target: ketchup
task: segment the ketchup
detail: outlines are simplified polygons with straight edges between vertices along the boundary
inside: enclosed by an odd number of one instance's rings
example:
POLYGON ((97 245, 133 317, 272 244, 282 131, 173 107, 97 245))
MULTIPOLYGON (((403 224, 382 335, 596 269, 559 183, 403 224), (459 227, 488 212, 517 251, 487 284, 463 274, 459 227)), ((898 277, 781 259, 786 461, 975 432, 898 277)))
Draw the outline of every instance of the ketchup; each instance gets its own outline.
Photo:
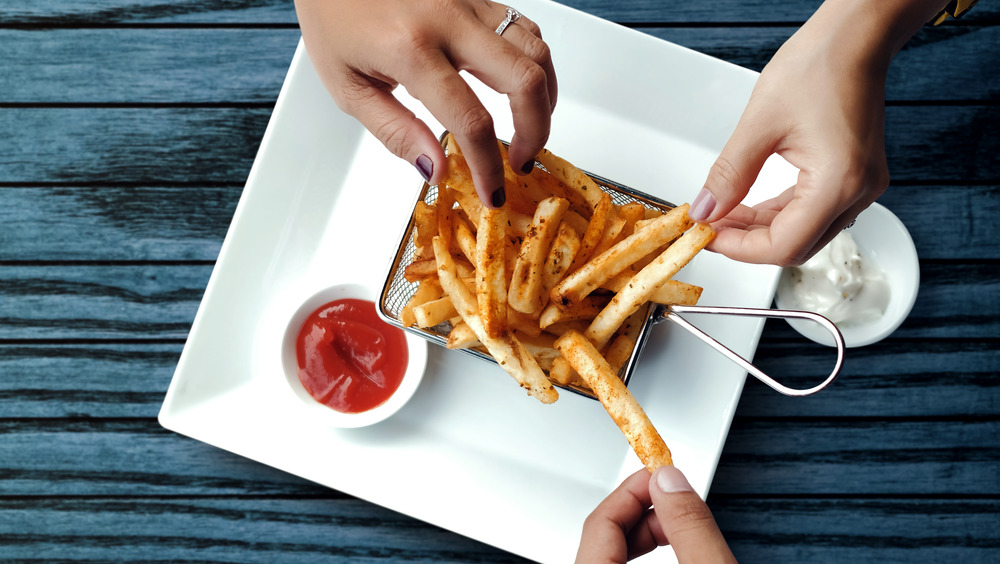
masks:
POLYGON ((305 321, 296 339, 296 352, 299 380, 314 399, 340 412, 353 413, 367 411, 384 403, 399 387, 408 363, 408 352, 404 332, 387 324, 378 317, 373 302, 357 299, 342 299, 327 303, 316 310, 305 321))

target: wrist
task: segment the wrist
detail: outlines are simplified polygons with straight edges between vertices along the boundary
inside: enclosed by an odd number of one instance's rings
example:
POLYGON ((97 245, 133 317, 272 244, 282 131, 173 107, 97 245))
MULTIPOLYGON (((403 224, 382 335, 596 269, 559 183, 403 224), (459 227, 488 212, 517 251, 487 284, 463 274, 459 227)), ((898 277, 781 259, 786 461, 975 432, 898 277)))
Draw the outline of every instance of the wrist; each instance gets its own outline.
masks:
POLYGON ((854 65, 865 67, 887 68, 890 60, 915 33, 939 13, 949 0, 826 0, 802 28, 810 34, 821 38, 826 47, 849 58, 854 65))

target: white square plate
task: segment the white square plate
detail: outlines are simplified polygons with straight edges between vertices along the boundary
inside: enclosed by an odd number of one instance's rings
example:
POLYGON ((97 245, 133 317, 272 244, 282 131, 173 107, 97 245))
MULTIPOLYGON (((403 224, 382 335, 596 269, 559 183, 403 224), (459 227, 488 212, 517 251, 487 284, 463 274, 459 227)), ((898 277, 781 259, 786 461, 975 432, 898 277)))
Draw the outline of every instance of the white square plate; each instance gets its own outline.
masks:
MULTIPOLYGON (((304 299, 326 286, 351 281, 379 290, 422 181, 410 165, 394 158, 352 118, 339 111, 321 84, 301 44, 296 53, 159 416, 163 427, 540 562, 572 561, 584 517, 625 477, 641 465, 598 402, 566 392, 549 407, 529 398, 499 367, 431 345, 426 376, 414 398, 396 416, 366 429, 342 429, 319 426, 305 414, 282 372, 279 343, 289 317, 304 299), (409 481, 399 479, 402 465, 409 481)), ((517 6, 542 27, 557 69, 560 93, 548 148, 582 168, 674 203, 691 202, 740 115, 757 74, 545 0, 524 0, 517 6)), ((654 327, 630 386, 673 451, 675 461, 701 495, 706 496, 747 374, 671 323, 654 327)), ((701 304, 770 307, 779 269, 742 264, 704 252, 677 277, 704 286, 701 304)), ((692 321, 742 355, 752 358, 764 323, 759 320, 702 316, 692 321)), ((794 182, 795 170, 782 160, 769 162, 750 195, 753 201, 767 199, 794 182)), ((496 121, 499 138, 512 137, 507 100, 469 79, 496 121)), ((402 90, 397 96, 440 132, 443 128, 402 90)))

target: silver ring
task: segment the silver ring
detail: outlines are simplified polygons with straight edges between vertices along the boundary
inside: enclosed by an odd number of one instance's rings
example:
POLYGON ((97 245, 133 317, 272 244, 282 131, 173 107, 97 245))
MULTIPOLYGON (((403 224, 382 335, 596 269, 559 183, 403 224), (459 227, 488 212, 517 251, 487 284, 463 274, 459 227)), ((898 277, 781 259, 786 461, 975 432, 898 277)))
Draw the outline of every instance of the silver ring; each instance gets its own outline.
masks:
POLYGON ((495 32, 498 35, 502 35, 506 28, 512 23, 516 22, 522 17, 521 13, 513 8, 508 7, 506 10, 506 16, 505 18, 496 29, 495 32))

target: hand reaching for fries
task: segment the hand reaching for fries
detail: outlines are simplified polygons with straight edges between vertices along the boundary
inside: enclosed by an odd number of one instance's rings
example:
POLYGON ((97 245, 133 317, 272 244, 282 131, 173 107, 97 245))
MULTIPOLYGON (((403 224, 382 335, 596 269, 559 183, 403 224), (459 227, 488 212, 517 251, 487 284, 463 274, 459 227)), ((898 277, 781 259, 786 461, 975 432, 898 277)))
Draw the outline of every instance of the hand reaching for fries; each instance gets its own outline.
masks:
POLYGON ((313 64, 330 94, 341 109, 355 117, 395 155, 414 165, 424 178, 437 185, 446 170, 445 155, 431 130, 391 94, 398 84, 423 103, 439 122, 454 133, 463 146, 471 176, 482 204, 489 208, 501 207, 505 201, 504 174, 491 117, 459 72, 466 71, 510 99, 515 134, 511 142, 511 159, 518 173, 531 171, 534 157, 548 138, 551 115, 556 101, 557 83, 549 52, 537 25, 524 15, 499 35, 494 31, 505 18, 505 6, 484 0, 296 0, 295 4, 305 44, 313 64))
POLYGON ((585 521, 576 560, 577 564, 593 564, 623 563, 667 544, 672 546, 680 564, 705 563, 736 563, 735 559, 720 531, 708 507, 693 490, 682 473, 674 467, 661 467, 651 475, 644 468, 631 475, 594 510, 585 521))

